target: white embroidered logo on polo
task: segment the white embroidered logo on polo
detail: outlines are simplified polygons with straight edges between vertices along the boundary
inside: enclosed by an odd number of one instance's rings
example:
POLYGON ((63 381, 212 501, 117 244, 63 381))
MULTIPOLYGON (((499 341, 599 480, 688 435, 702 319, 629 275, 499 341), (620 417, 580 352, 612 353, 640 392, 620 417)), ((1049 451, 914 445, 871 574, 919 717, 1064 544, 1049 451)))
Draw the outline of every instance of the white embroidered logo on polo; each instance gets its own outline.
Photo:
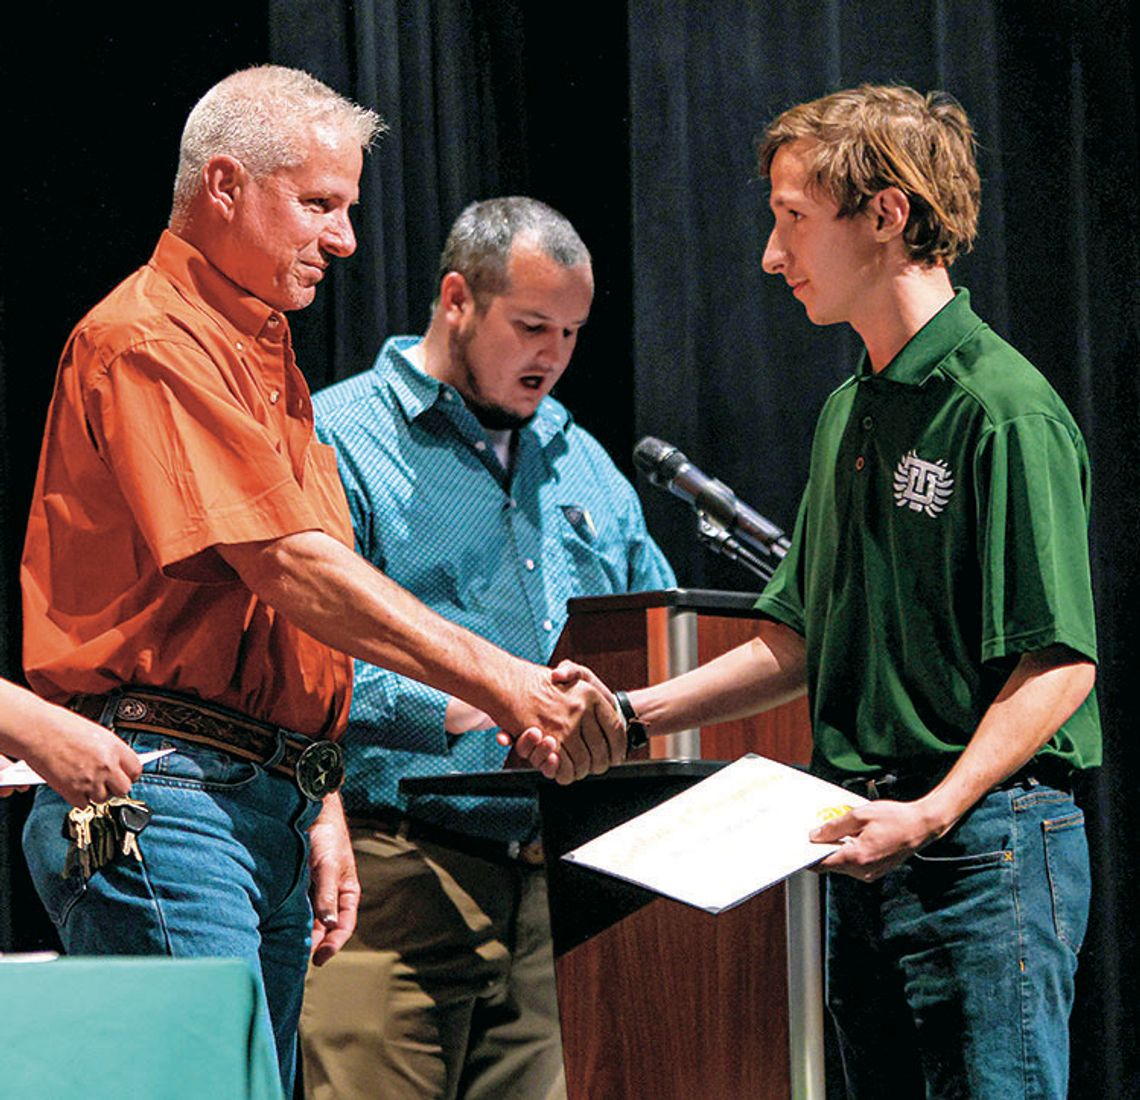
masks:
POLYGON ((920 458, 912 450, 902 458, 894 474, 894 498, 898 507, 906 506, 915 511, 920 511, 934 518, 944 509, 952 493, 954 480, 946 461, 930 461, 920 458))

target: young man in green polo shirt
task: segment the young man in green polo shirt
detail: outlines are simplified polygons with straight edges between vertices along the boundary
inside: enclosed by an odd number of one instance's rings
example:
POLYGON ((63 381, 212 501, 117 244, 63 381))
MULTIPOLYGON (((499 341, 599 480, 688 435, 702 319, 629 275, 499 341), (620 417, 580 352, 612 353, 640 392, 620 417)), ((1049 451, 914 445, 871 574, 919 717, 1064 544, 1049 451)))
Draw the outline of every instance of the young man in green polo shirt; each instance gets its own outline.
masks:
POLYGON ((1087 549, 1088 457, 1072 416, 1042 376, 971 311, 968 292, 952 290, 948 267, 975 236, 980 191, 970 122, 952 98, 895 87, 863 87, 792 108, 769 126, 759 155, 776 221, 762 261, 766 272, 782 276, 815 324, 850 323, 867 348, 854 376, 833 393, 822 410, 791 550, 757 604, 768 617, 754 641, 677 680, 629 694, 637 715, 653 735, 751 713, 809 691, 816 772, 875 799, 814 833, 813 840, 844 842, 822 865, 828 875, 828 1000, 840 1037, 849 1096, 1065 1097, 1074 970, 1089 911, 1089 873, 1083 819, 1069 792, 1072 772, 1100 763, 1100 732, 1094 694, 1096 645, 1087 549))

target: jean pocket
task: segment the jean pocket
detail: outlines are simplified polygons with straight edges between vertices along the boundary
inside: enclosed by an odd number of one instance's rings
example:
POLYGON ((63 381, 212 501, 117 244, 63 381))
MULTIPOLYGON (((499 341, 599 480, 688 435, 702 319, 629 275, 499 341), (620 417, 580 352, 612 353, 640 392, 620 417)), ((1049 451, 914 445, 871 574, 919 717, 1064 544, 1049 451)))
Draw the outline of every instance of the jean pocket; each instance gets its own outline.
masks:
POLYGON ((1069 792, 1048 786, 1038 785, 1015 795, 1010 803, 1015 813, 1024 813, 1037 811, 1047 812, 1052 808, 1073 805, 1073 797, 1069 792))
POLYGON ((948 874, 978 870, 1011 864, 1014 857, 1013 836, 1008 823, 1008 813, 1000 801, 992 802, 988 800, 975 808, 942 837, 930 843, 914 854, 913 858, 919 865, 931 870, 941 870, 948 874))
POLYGON ((56 793, 45 788, 40 792, 25 823, 23 833, 23 849, 38 895, 54 925, 61 929, 74 906, 86 893, 88 885, 77 868, 65 877, 64 870, 69 843, 63 832, 69 806, 56 793))
POLYGON ((60 873, 50 873, 36 877, 36 889, 44 908, 56 929, 62 933, 69 916, 77 903, 81 901, 87 892, 87 883, 77 868, 65 877, 60 873))
POLYGON ((981 853, 961 854, 932 854, 929 849, 914 853, 912 859, 920 866, 931 871, 940 871, 946 874, 959 874, 1013 863, 1014 855, 1012 849, 1000 849, 981 853))
POLYGON ((171 753, 147 764, 140 781, 144 785, 151 783, 167 786, 199 787, 209 789, 230 790, 242 787, 256 779, 262 769, 255 763, 241 759, 223 751, 164 737, 160 735, 136 734, 127 741, 139 753, 164 749, 175 749, 171 753))
POLYGON ((1078 809, 1063 816, 1044 820, 1042 824, 1046 864, 1056 933, 1059 939, 1077 953, 1080 949, 1087 929, 1090 897, 1090 878, 1089 859, 1083 812, 1078 809))

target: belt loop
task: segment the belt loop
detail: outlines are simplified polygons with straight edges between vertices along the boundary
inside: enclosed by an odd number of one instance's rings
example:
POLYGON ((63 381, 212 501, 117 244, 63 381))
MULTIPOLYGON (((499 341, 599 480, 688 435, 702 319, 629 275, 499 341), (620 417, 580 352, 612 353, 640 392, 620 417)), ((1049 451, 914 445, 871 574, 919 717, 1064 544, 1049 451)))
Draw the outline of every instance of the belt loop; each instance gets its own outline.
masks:
POLYGON ((898 784, 899 780, 897 774, 889 772, 867 781, 866 788, 866 797, 873 801, 890 797, 890 789, 898 784))
POLYGON ((114 720, 116 716, 119 703, 124 693, 122 687, 116 687, 106 694, 101 714, 98 719, 99 724, 110 730, 114 730, 114 720))
POLYGON ((277 727, 276 732, 276 746, 274 751, 270 757, 259 765, 267 771, 272 770, 274 766, 280 762, 285 752, 287 732, 283 727, 277 727))

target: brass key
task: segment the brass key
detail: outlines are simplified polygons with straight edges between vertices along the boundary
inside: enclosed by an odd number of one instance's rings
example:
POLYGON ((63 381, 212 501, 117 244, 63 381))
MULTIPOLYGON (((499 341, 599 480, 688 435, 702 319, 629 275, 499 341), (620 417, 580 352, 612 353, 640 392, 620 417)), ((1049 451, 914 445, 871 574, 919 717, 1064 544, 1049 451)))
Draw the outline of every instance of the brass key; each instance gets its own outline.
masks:
POLYGON ((63 833, 71 840, 62 876, 67 877, 78 869, 85 882, 97 871, 121 855, 141 861, 142 855, 138 840, 139 835, 150 821, 150 809, 140 800, 123 797, 115 797, 107 801, 71 809, 65 819, 63 833))
POLYGON ((64 835, 70 838, 71 842, 68 849, 63 875, 66 879, 78 867, 84 880, 88 880, 93 872, 92 861, 92 831, 91 827, 96 811, 92 804, 82 807, 74 807, 69 811, 64 823, 64 835))
POLYGON ((95 815, 91 822, 91 852, 92 874, 107 864, 115 857, 117 846, 117 837, 107 803, 94 804, 95 815))

